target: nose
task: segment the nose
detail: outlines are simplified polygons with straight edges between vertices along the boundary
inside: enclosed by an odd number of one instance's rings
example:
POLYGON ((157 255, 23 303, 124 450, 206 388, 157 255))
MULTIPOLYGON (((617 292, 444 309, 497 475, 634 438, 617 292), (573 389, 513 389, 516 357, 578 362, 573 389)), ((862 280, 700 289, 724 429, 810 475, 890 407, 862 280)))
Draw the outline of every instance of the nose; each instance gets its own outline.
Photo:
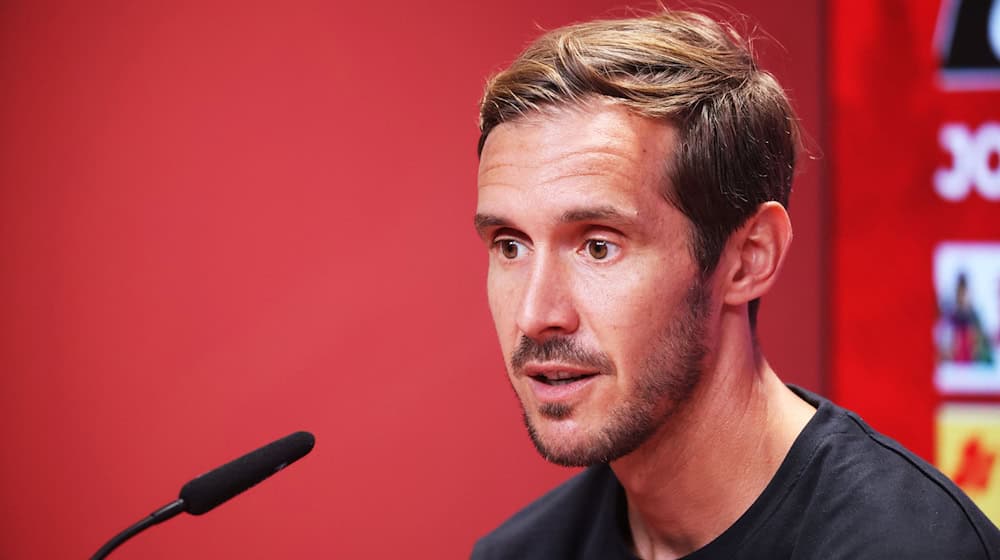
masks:
POLYGON ((519 329, 525 336, 539 341, 555 336, 564 335, 576 331, 579 325, 579 316, 575 308, 570 281, 570 274, 559 260, 557 255, 552 254, 536 253, 518 311, 517 325, 519 329))

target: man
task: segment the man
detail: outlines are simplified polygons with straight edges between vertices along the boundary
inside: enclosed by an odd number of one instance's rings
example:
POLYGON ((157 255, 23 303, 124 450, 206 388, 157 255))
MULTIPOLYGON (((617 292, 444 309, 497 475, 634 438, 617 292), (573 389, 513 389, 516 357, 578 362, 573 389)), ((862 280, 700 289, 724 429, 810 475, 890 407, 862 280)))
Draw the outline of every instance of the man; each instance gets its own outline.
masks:
POLYGON ((555 463, 589 468, 523 510, 475 545, 475 559, 643 558, 1000 558, 1000 534, 978 509, 941 474, 846 411, 810 393, 783 385, 764 358, 753 334, 758 299, 774 285, 792 238, 787 206, 798 140, 796 121, 786 97, 771 75, 758 69, 742 40, 731 29, 698 14, 670 12, 653 17, 588 23, 556 30, 538 39, 507 69, 489 81, 482 103, 477 230, 489 248, 489 301, 512 385, 522 405, 529 434, 542 456, 555 463))

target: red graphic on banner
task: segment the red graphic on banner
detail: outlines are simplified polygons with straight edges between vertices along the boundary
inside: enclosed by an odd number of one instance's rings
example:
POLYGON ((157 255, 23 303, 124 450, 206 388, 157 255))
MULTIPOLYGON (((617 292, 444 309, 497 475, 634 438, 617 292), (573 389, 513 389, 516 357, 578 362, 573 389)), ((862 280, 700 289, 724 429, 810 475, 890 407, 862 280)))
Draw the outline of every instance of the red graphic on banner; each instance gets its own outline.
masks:
POLYGON ((984 448, 979 437, 975 436, 967 440, 963 447, 961 463, 953 477, 954 482, 966 490, 972 490, 985 491, 989 486, 992 467, 995 461, 997 453, 984 448))

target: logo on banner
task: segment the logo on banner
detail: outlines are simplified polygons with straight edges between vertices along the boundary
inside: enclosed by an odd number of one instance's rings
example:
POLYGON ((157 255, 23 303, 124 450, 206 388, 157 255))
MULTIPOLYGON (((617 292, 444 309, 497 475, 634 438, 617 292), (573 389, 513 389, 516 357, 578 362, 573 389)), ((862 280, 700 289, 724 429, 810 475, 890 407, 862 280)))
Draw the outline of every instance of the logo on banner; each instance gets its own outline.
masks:
POLYGON ((1000 405, 977 405, 948 403, 939 409, 936 422, 936 465, 968 494, 994 523, 1000 523, 1000 453, 1000 405))
MULTIPOLYGON (((1000 122, 987 122, 977 129, 958 123, 947 123, 940 128, 939 139, 940 145, 950 154, 953 164, 951 168, 941 168, 936 171, 933 178, 936 192, 944 199, 953 202, 963 201, 974 189, 985 199, 991 201, 1000 201, 1000 122)), ((1000 0, 996 3, 1000 7, 1000 0)))
POLYGON ((1000 89, 1000 0, 943 0, 937 24, 936 40, 940 61, 941 82, 946 89, 980 90, 985 89, 1000 89))

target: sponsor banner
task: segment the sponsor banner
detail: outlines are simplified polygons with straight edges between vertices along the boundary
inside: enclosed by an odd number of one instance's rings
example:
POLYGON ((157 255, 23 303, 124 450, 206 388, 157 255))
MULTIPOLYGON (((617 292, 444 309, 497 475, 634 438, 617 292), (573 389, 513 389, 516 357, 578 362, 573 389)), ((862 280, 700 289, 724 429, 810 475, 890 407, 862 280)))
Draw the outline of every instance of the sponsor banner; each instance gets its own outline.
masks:
MULTIPOLYGON (((938 411, 944 401, 1000 405, 1000 0, 912 0, 914 1, 830 2, 830 140, 826 158, 830 168, 831 294, 830 396, 858 412, 877 429, 898 440, 928 460, 942 459, 938 411)), ((939 463, 951 477, 955 468, 939 463)))

